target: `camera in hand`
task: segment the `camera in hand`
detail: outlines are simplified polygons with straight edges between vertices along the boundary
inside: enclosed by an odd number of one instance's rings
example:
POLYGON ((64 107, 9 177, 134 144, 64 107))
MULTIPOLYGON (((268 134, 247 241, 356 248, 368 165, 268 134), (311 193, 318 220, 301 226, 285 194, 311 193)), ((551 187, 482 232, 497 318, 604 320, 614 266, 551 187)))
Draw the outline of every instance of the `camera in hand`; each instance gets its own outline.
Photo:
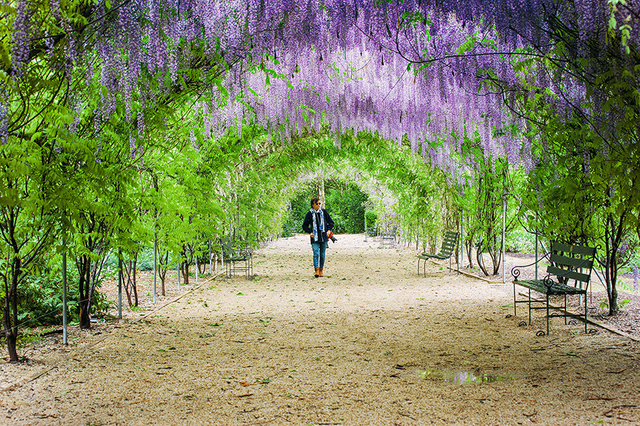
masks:
POLYGON ((337 242, 337 240, 334 236, 333 232, 332 231, 328 231, 328 236, 334 244, 335 243, 337 242))

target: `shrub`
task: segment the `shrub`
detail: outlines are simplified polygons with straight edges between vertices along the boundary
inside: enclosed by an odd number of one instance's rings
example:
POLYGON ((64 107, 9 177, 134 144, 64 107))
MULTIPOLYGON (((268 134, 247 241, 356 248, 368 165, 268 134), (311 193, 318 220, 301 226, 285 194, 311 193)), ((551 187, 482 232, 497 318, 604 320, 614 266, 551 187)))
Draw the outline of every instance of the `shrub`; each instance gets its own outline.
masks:
MULTIPOLYGON (((30 276, 25 279, 25 284, 19 287, 18 300, 19 308, 18 327, 20 328, 62 324, 62 311, 63 307, 62 294, 62 280, 60 275, 52 273, 47 276, 30 276)), ((79 322, 79 305, 80 299, 77 284, 77 275, 69 268, 67 295, 68 322, 79 322)), ((91 314, 95 316, 104 316, 107 310, 112 303, 98 288, 94 294, 94 299, 92 305, 91 314)))
MULTIPOLYGON (((364 231, 364 205, 368 198, 355 184, 339 184, 333 181, 329 181, 326 185, 325 196, 329 212, 335 224, 333 231, 336 233, 360 233, 364 231)), ((302 227, 305 215, 310 209, 309 199, 317 196, 315 184, 310 184, 296 195, 291 202, 289 207, 288 212, 283 228, 282 235, 288 235, 292 232, 303 232, 302 227)))

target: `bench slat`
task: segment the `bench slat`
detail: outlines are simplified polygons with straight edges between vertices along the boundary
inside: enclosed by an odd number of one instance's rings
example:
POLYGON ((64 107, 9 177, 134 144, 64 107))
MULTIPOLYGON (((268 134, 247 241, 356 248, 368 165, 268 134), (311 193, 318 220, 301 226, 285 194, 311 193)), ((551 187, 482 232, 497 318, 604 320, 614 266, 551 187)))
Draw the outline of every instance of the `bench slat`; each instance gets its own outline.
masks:
POLYGON ((550 287, 547 286, 543 280, 526 280, 522 281, 518 281, 517 284, 524 287, 537 291, 543 294, 553 295, 576 294, 586 294, 586 288, 582 289, 578 287, 575 287, 555 282, 552 282, 550 287))
MULTIPOLYGON (((570 271, 552 266, 547 267, 547 273, 552 274, 558 276, 558 275, 569 280, 575 280, 583 282, 588 283, 590 279, 590 274, 575 271, 570 271)), ((589 272, 590 273, 590 269, 589 272)))
POLYGON ((546 289, 542 280, 521 280, 521 281, 517 281, 517 284, 530 289, 537 291, 541 293, 545 293, 546 289))
POLYGON ((579 267, 585 269, 591 269, 594 262, 590 259, 587 259, 574 257, 570 257, 563 255, 552 253, 550 257, 550 263, 554 264, 567 266, 573 268, 579 267))
POLYGON ((571 245, 563 243, 558 242, 554 242, 552 247, 552 251, 557 252, 572 253, 570 254, 576 255, 591 256, 595 255, 596 249, 591 247, 575 245, 571 245))

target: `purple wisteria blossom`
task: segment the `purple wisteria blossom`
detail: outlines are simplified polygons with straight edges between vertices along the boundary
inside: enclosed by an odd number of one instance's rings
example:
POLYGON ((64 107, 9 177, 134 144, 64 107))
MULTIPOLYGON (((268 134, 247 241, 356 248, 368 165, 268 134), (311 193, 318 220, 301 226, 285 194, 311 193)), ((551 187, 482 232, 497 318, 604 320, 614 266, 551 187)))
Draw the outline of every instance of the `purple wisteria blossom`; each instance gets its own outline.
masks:
MULTIPOLYGON (((138 105, 166 98, 183 81, 195 78, 184 72, 195 63, 204 64, 202 76, 209 69, 221 69, 222 83, 200 82, 215 88, 206 101, 209 109, 202 119, 205 137, 218 138, 231 131, 241 135, 246 124, 260 123, 271 136, 284 142, 309 129, 319 130, 327 123, 338 146, 341 134, 352 129, 369 132, 400 143, 405 134, 413 152, 448 172, 452 181, 462 182, 459 175, 468 164, 452 164, 450 153, 460 157, 463 140, 479 138, 482 149, 488 154, 507 158, 510 164, 532 164, 530 141, 524 141, 503 128, 507 122, 522 127, 523 122, 514 119, 503 103, 515 101, 517 97, 494 94, 478 84, 491 72, 492 77, 516 88, 523 76, 514 70, 512 56, 495 53, 526 48, 533 41, 540 47, 551 45, 549 23, 556 19, 578 36, 576 54, 587 53, 588 47, 602 42, 607 35, 609 11, 607 2, 538 0, 401 1, 351 0, 310 1, 306 0, 167 0, 116 1, 111 9, 113 19, 105 20, 98 38, 84 41, 68 20, 59 0, 51 0, 51 13, 64 31, 64 66, 69 80, 81 65, 87 70, 86 81, 91 84, 95 70, 100 77, 99 121, 103 123, 115 115, 118 99, 123 103, 124 117, 134 125, 137 119, 139 136, 145 132, 138 105), (444 141, 437 148, 427 141, 438 139, 444 141)), ((588 90, 573 79, 554 75, 541 62, 532 82, 549 88, 550 94, 544 95, 551 108, 570 119, 576 105, 584 104, 588 90)), ((51 43, 52 36, 40 34, 28 0, 17 2, 11 45, 12 78, 19 78, 29 58, 29 37, 51 43)), ((640 34, 639 19, 629 21, 632 36, 640 34)), ((4 126, 8 112, 0 106, 0 125, 4 126)), ((104 6, 96 6, 96 15, 105 15, 104 6)), ((585 171, 589 171, 588 156, 585 150, 585 171)), ((616 16, 629 16, 624 8, 616 16)), ((135 141, 130 152, 135 156, 135 141)))
POLYGON ((618 249, 618 251, 620 255, 624 255, 625 254, 627 250, 629 245, 629 241, 628 239, 624 239, 621 243, 618 249))
POLYGON ((13 45, 11 53, 12 57, 12 71, 17 78, 21 78, 23 73, 23 69, 28 59, 29 53, 29 23, 27 17, 27 1, 19 1, 17 5, 16 13, 14 22, 13 45))
POLYGON ((3 91, 4 90, 0 89, 0 144, 4 145, 8 143, 8 105, 5 100, 5 96, 3 96, 3 91))
POLYGON ((100 154, 102 150, 102 145, 100 141, 99 140, 96 147, 96 151, 94 152, 94 156, 96 163, 101 164, 102 162, 102 158, 101 160, 100 154))
POLYGON ((130 144, 129 149, 130 147, 130 157, 132 160, 136 158, 136 150, 137 152, 135 138, 132 136, 130 136, 129 140, 130 144))

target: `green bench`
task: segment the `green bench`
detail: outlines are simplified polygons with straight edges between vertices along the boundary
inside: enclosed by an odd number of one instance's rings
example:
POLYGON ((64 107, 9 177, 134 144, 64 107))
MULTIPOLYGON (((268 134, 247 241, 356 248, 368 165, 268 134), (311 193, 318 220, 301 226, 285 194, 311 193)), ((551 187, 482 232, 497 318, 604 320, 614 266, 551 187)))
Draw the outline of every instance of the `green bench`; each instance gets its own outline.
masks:
MULTIPOLYGON (((587 300, 586 296, 595 257, 596 249, 591 247, 552 242, 550 251, 534 263, 527 265, 514 267, 511 272, 513 278, 514 316, 517 316, 517 304, 527 304, 529 309, 529 326, 531 322, 531 310, 546 309, 546 334, 549 335, 549 320, 550 316, 559 317, 564 317, 566 325, 568 317, 583 319, 585 326, 585 333, 587 333, 587 300), (519 280, 521 269, 532 266, 538 267, 539 263, 546 258, 550 264, 546 269, 547 274, 544 279, 532 280, 519 280), (567 295, 581 295, 584 299, 584 314, 567 313, 567 295), (564 296, 564 302, 562 306, 552 307, 549 302, 551 296, 564 296), (529 290, 527 298, 518 300, 516 289, 517 284, 529 290), (542 294, 546 297, 542 300, 531 298, 532 290, 542 294), (558 311, 551 315, 551 310, 558 311)), ((538 331, 536 335, 544 335, 544 331, 538 331)), ((527 324, 522 320, 520 325, 527 324)))
POLYGON ((238 273, 245 273, 248 280, 253 276, 253 252, 247 244, 242 242, 238 243, 228 238, 224 238, 221 243, 223 257, 226 267, 226 274, 227 278, 230 278, 238 273))
POLYGON ((392 229, 388 229, 384 231, 379 233, 380 239, 380 248, 387 247, 391 247, 395 246, 397 239, 397 227, 393 227, 392 229))
POLYGON ((424 276, 426 277, 426 261, 430 259, 443 260, 450 259, 450 270, 451 268, 451 258, 456 246, 459 233, 454 231, 446 231, 444 235, 444 239, 440 251, 436 254, 432 254, 424 253, 417 255, 418 261, 418 276, 420 273, 420 262, 423 261, 424 276))

